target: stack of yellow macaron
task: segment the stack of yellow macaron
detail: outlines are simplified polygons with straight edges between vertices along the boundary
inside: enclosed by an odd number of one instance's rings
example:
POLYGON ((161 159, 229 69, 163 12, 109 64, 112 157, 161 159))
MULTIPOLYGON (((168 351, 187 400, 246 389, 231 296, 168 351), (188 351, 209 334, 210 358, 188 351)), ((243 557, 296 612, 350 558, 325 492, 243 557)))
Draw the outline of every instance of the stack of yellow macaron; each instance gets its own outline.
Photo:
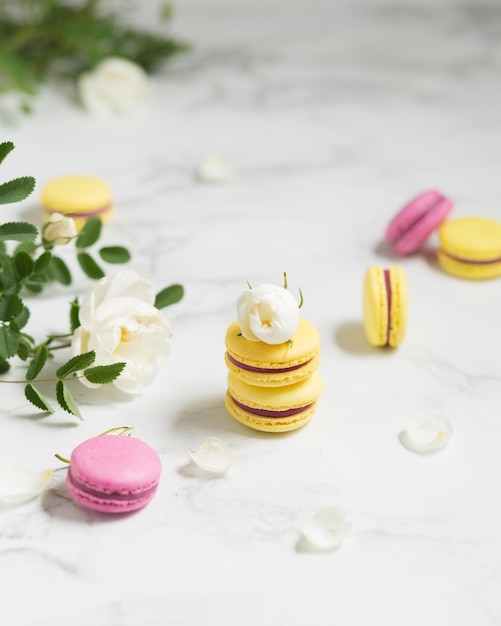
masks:
POLYGON ((225 341, 226 348, 225 361, 229 371, 226 406, 230 414, 239 422, 249 427, 265 432, 284 432, 296 429, 307 423, 315 413, 318 400, 324 386, 318 368, 320 357, 320 336, 314 325, 297 314, 297 322, 293 323, 293 334, 285 339, 280 323, 280 309, 260 298, 263 288, 275 286, 262 285, 249 293, 257 300, 248 307, 247 313, 256 327, 256 323, 263 331, 262 336, 265 340, 259 339, 252 331, 245 320, 245 313, 227 329, 225 341), (274 325, 278 332, 273 333, 274 325))

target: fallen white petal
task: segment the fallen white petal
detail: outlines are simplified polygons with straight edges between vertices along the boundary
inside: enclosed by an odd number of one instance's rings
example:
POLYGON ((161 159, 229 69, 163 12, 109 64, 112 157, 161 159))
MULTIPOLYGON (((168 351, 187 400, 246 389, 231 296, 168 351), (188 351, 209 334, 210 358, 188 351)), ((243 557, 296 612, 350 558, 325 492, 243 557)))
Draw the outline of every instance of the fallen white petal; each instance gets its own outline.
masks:
POLYGON ((197 171, 197 176, 200 181, 208 183, 222 183, 227 181, 233 175, 233 167, 227 162, 217 155, 211 155, 200 164, 197 171))
POLYGON ((316 513, 309 521, 303 529, 303 536, 310 546, 317 550, 331 550, 339 546, 344 540, 351 528, 351 523, 348 519, 345 512, 336 508, 328 508, 316 513))
POLYGON ((224 474, 231 466, 236 461, 227 445, 222 441, 215 437, 208 437, 197 450, 193 450, 189 451, 189 455, 197 466, 208 472, 216 474, 224 474))
POLYGON ((18 503, 35 497, 45 490, 52 474, 52 470, 48 470, 43 472, 37 472, 15 467, 4 466, 0 466, 0 503, 18 503))
POLYGON ((405 429, 401 436, 401 443, 410 450, 422 454, 432 452, 442 448, 447 445, 453 433, 453 428, 451 422, 442 414, 436 413, 424 418, 420 422, 413 420, 408 420, 406 424, 405 429))

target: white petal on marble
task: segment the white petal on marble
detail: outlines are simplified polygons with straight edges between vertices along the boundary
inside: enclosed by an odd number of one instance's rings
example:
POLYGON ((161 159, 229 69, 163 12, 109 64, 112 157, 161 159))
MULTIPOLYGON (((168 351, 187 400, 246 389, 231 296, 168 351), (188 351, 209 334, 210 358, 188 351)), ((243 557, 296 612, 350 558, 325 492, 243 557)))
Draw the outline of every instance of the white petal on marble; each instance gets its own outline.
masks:
POLYGON ((4 466, 0 466, 0 503, 9 504, 19 503, 33 498, 37 496, 45 490, 52 474, 52 470, 48 470, 41 472, 37 472, 16 467, 4 466))
POLYGON ((443 414, 436 413, 426 417, 420 421, 412 420, 408 420, 406 424, 405 429, 400 436, 400 441, 405 447, 414 452, 421 454, 425 454, 436 451, 446 446, 451 438, 453 433, 453 428, 451 423, 443 414))
POLYGON ((340 546, 351 529, 351 524, 345 512, 337 508, 332 507, 320 511, 313 515, 303 529, 302 534, 307 543, 312 550, 321 551, 327 551, 332 550, 340 546))
POLYGON ((190 450, 189 455, 197 466, 210 473, 217 474, 225 474, 234 462, 235 458, 226 444, 218 438, 211 436, 206 439, 197 450, 190 450))
POLYGON ((197 177, 199 181, 206 183, 223 183, 230 179, 234 172, 233 166, 228 162, 218 155, 211 155, 203 160, 197 170, 197 177))

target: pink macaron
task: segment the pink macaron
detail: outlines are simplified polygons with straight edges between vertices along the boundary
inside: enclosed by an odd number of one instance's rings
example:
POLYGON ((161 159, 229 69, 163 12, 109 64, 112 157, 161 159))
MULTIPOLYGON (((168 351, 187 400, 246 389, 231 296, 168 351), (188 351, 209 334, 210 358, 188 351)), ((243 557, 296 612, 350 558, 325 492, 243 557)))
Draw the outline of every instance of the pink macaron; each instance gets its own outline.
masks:
POLYGON ((409 202, 396 214, 387 227, 385 238, 387 242, 391 244, 396 252, 401 255, 408 255, 418 250, 437 227, 443 222, 453 206, 453 202, 437 190, 429 190, 420 194, 409 202))
POLYGON ((76 502, 90 509, 107 513, 122 513, 137 510, 147 505, 156 493, 161 472, 161 461, 156 451, 143 441, 129 436, 107 434, 88 439, 76 447, 72 452, 66 482, 66 487, 69 493, 76 502))

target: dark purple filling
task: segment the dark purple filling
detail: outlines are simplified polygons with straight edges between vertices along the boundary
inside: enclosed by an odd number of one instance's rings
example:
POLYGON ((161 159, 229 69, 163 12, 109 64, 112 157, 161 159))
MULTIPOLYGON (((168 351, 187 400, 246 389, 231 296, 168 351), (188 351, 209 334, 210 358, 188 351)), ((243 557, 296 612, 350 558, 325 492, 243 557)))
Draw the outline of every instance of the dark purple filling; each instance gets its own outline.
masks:
POLYGON ((75 212, 64 212, 66 211, 52 209, 48 207, 44 207, 44 212, 50 214, 56 213, 60 213, 67 217, 80 218, 89 218, 97 216, 105 212, 111 208, 113 204, 109 203, 104 206, 90 211, 82 212, 77 211, 75 212))
POLYGON ((263 417, 277 418, 286 417, 292 416, 302 412, 311 407, 313 403, 300 407, 277 411, 273 410, 259 409, 252 407, 250 407, 237 401, 236 399, 230 396, 234 404, 240 408, 252 414, 263 417))
POLYGON ((248 371, 264 373, 279 373, 291 371, 296 370, 300 368, 309 363, 311 359, 301 364, 289 367, 281 368, 264 368, 256 367, 244 364, 239 361, 227 353, 228 359, 235 365, 240 368, 248 371))
POLYGON ((445 201, 447 201, 445 197, 439 196, 431 203, 429 205, 413 222, 409 224, 396 235, 393 243, 400 239, 410 231, 415 228, 417 224, 426 218, 429 214, 431 212, 436 209, 436 207, 445 201))
POLYGON ((474 260, 461 258, 451 254, 443 250, 442 251, 445 255, 454 260, 465 264, 474 265, 487 265, 492 264, 501 263, 501 258, 492 259, 488 260, 474 260))
POLYGON ((387 331, 386 342, 385 346, 389 344, 389 340, 391 327, 391 305, 392 301, 391 292, 391 286, 389 270, 384 270, 385 287, 386 291, 387 303, 388 308, 387 317, 387 331))
POLYGON ((78 481, 73 475, 70 468, 68 474, 69 480, 73 486, 80 491, 90 496, 104 500, 108 500, 127 501, 144 499, 155 493, 158 485, 156 483, 142 491, 122 493, 118 492, 106 492, 93 489, 78 481))

